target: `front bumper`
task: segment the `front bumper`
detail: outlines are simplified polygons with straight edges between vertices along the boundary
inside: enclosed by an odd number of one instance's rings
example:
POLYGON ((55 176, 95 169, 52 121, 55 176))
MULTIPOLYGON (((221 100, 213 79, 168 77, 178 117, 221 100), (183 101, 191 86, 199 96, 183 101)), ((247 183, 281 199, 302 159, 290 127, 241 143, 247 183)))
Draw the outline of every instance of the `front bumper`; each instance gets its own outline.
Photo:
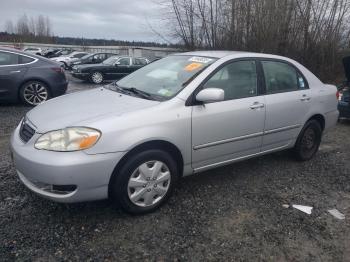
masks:
POLYGON ((82 151, 72 152, 55 152, 35 149, 34 144, 36 140, 40 135, 36 134, 26 143, 22 142, 19 136, 19 127, 17 127, 11 137, 11 148, 15 167, 19 177, 23 184, 32 191, 44 197, 58 202, 69 203, 98 200, 108 198, 108 187, 109 181, 115 167, 124 154, 123 152, 90 155, 82 151), (71 188, 71 190, 62 191, 58 191, 57 188, 71 188))

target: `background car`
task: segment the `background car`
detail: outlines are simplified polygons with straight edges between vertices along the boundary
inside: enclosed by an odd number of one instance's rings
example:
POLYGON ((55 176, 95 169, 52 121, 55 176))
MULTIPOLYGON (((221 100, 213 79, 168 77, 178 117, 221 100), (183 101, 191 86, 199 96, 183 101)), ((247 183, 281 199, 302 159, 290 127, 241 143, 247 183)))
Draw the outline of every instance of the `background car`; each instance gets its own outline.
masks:
POLYGON ((80 65, 74 66, 72 72, 72 76, 82 80, 90 81, 96 84, 100 84, 105 80, 114 80, 119 79, 127 75, 148 64, 149 64, 149 60, 143 57, 135 58, 128 56, 123 56, 121 57, 117 56, 113 56, 99 64, 91 65, 80 65))
POLYGON ((113 56, 115 56, 118 54, 108 53, 96 53, 92 54, 89 54, 75 61, 68 62, 67 65, 70 70, 72 67, 73 66, 85 64, 97 64, 101 63, 105 60, 113 56))
POLYGON ((63 56, 63 55, 58 57, 52 58, 50 59, 53 61, 60 63, 63 67, 64 69, 68 69, 68 63, 70 63, 74 61, 76 61, 84 56, 85 56, 89 53, 85 52, 81 52, 75 51, 67 55, 63 56))
POLYGON ((29 47, 28 48, 24 48, 23 51, 30 54, 41 55, 42 55, 42 50, 41 48, 29 47))
POLYGON ((64 48, 66 49, 59 49, 58 51, 54 52, 51 54, 50 55, 48 58, 53 58, 63 56, 68 56, 74 52, 76 51, 76 50, 68 48, 64 48))
POLYGON ((42 57, 10 49, 0 48, 0 101, 5 102, 15 102, 19 100, 28 105, 35 106, 53 97, 61 95, 65 93, 68 84, 63 69, 54 62, 42 57))
POLYGON ((344 69, 346 78, 346 81, 339 87, 338 98, 339 102, 338 103, 338 109, 340 114, 339 118, 346 118, 350 119, 350 55, 349 57, 345 57, 343 60, 344 69))
POLYGON ((56 48, 54 49, 45 49, 47 50, 43 51, 42 56, 47 57, 45 58, 50 58, 54 57, 55 54, 61 50, 62 49, 56 48))

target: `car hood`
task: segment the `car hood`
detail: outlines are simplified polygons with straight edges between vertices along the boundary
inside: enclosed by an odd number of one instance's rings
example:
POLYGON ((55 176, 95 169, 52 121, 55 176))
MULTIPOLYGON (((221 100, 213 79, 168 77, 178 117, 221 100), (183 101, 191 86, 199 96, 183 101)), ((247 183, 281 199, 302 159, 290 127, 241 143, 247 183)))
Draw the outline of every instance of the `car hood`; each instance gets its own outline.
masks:
POLYGON ((343 60, 343 63, 346 77, 348 82, 350 82, 350 56, 347 57, 346 56, 343 60))
POLYGON ((121 94, 117 92, 104 88, 96 88, 92 90, 79 92, 52 99, 36 107, 27 113, 27 118, 36 128, 38 133, 43 133, 54 130, 60 129, 71 126, 78 126, 83 122, 98 120, 103 117, 110 116, 118 116, 157 105, 161 102, 156 101, 147 100, 136 97, 121 94))

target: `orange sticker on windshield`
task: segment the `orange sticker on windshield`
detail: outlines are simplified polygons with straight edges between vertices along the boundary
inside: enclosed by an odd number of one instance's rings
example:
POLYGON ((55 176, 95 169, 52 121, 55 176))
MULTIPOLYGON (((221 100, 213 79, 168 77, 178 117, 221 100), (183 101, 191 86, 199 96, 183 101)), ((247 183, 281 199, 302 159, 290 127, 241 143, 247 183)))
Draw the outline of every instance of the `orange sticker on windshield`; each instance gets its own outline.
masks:
POLYGON ((187 71, 192 71, 197 69, 203 66, 202 65, 201 63, 192 63, 188 65, 185 67, 186 72, 187 71))

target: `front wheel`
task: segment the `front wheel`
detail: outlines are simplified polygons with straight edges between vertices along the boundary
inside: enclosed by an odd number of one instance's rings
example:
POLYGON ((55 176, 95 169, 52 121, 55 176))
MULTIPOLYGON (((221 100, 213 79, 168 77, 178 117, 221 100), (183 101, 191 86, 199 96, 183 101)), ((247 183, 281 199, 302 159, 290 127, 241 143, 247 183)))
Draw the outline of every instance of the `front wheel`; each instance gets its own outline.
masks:
POLYGON ((305 125, 300 133, 293 150, 295 155, 298 160, 302 161, 306 161, 311 159, 317 152, 318 151, 322 136, 322 129, 318 121, 314 120, 309 120, 305 125))
POLYGON ((102 73, 98 72, 93 72, 90 77, 90 79, 93 83, 97 84, 101 84, 104 80, 104 77, 102 73))
POLYGON ((120 169, 115 172, 110 184, 110 195, 115 202, 127 212, 133 214, 142 214, 151 212, 155 210, 165 203, 170 196, 178 179, 178 169, 175 161, 168 153, 160 150, 147 150, 130 157, 124 165, 120 169))

